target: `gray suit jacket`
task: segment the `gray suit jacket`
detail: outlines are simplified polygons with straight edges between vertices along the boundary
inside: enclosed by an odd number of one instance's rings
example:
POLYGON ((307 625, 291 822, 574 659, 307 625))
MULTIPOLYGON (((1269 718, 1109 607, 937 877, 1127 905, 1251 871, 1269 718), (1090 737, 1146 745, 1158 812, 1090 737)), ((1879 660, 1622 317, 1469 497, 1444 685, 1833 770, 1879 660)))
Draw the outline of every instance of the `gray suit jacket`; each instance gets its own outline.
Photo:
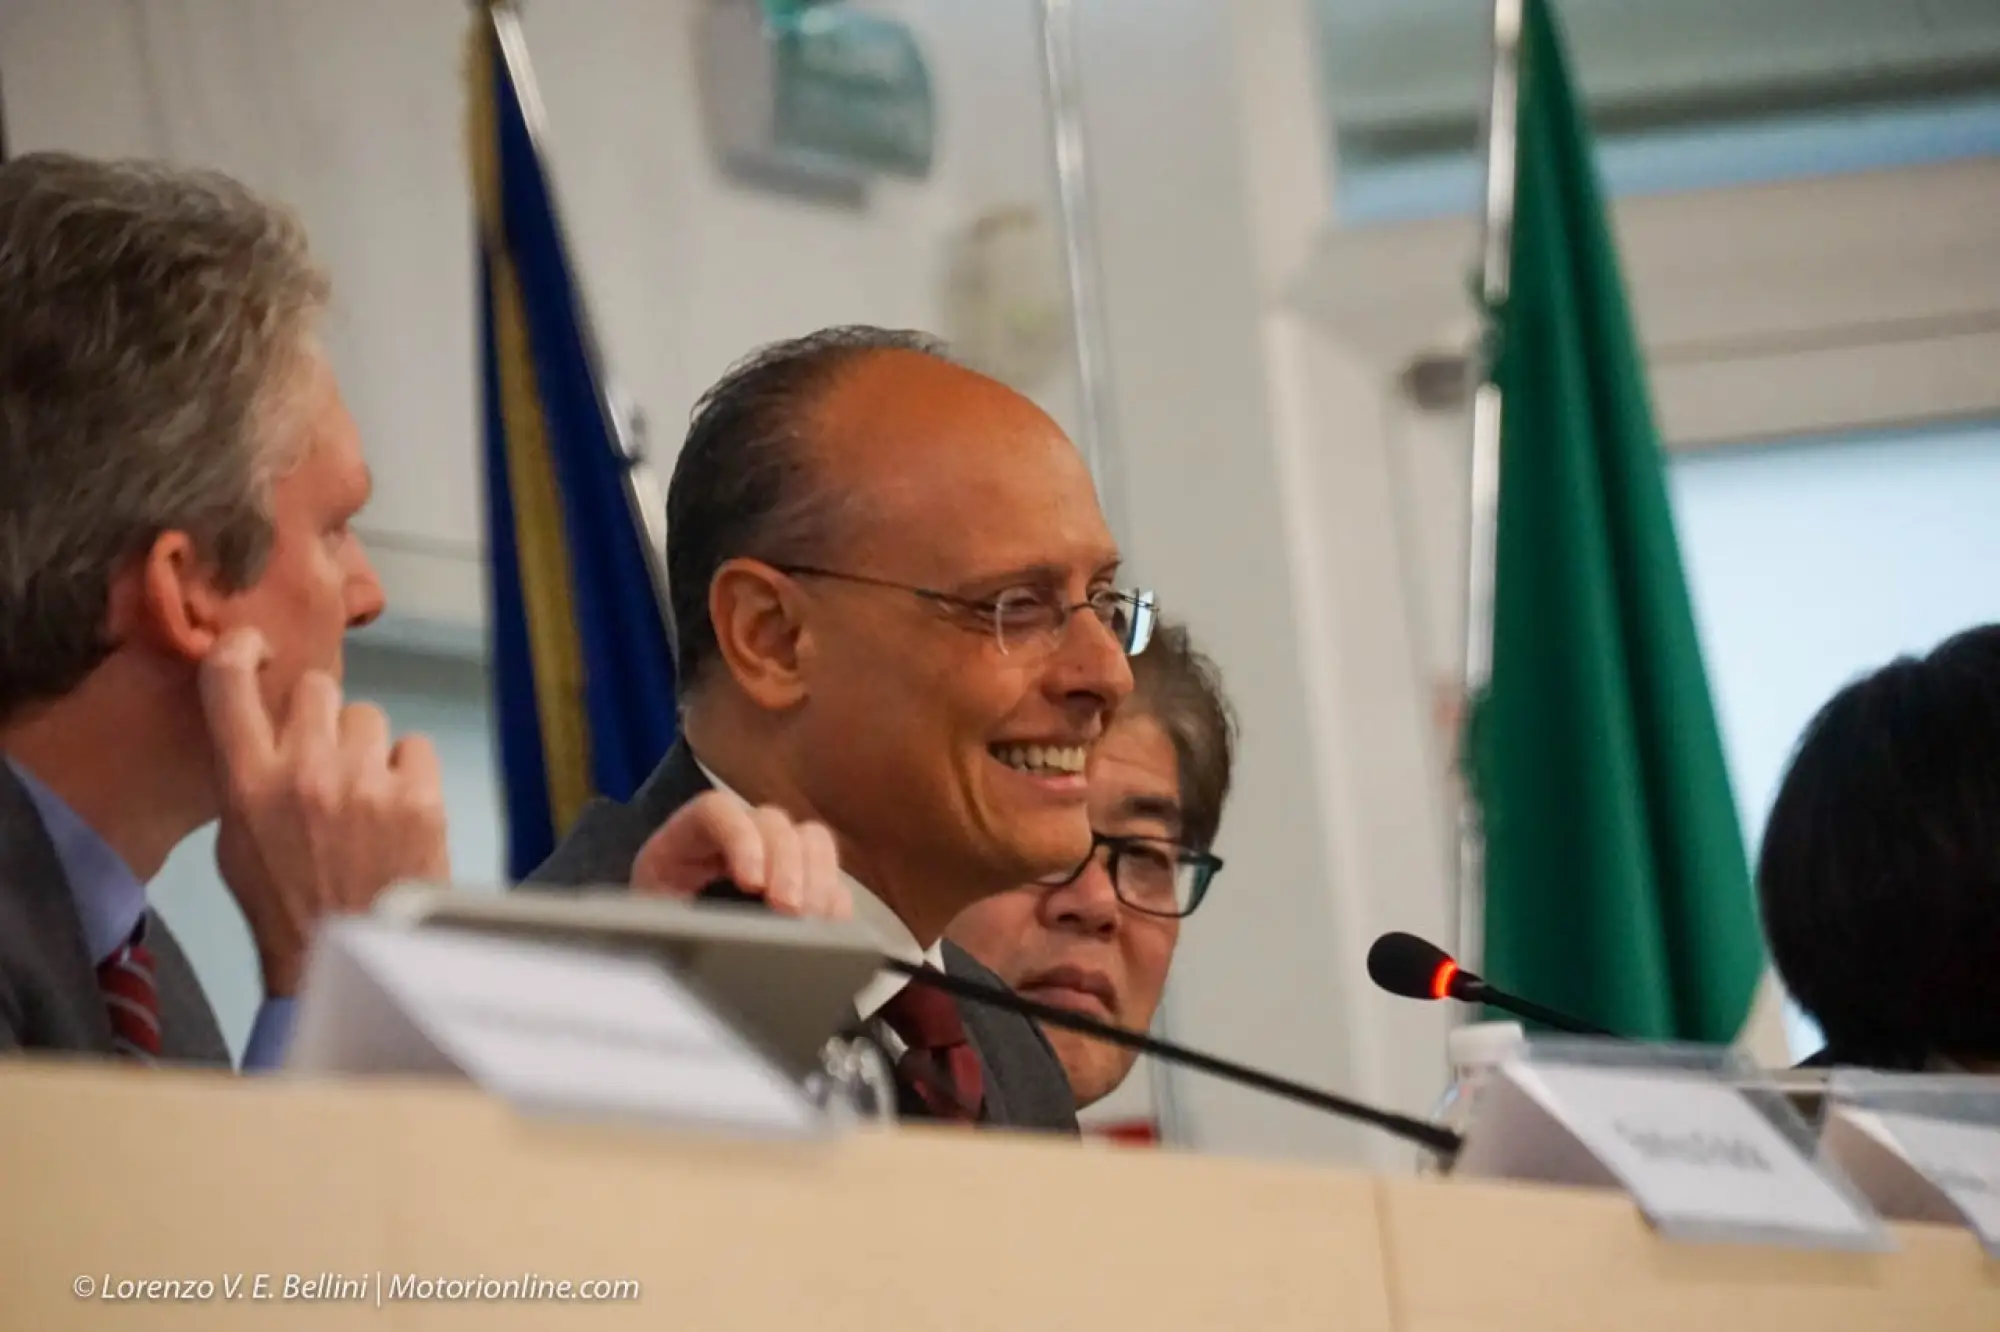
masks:
MULTIPOLYGON (((676 809, 710 787, 684 743, 676 745, 628 804, 599 800, 588 807, 551 857, 530 876, 530 883, 575 886, 626 884, 639 849, 676 809)), ((985 1074, 985 1121, 996 1126, 1077 1133, 1074 1099, 1065 1073, 1040 1027, 1022 1016, 959 1000, 960 1013, 985 1074)), ((943 949, 948 973, 998 986, 999 978, 948 940, 943 949)))
MULTIPOLYGON (((113 1032, 93 960, 89 957, 70 884, 34 804, 9 767, 0 762, 0 1051, 31 1050, 114 1056, 113 1032)), ((152 954, 160 1011, 163 1061, 230 1066, 230 1056, 213 1011, 192 968, 163 919, 148 910, 146 943, 152 954)))

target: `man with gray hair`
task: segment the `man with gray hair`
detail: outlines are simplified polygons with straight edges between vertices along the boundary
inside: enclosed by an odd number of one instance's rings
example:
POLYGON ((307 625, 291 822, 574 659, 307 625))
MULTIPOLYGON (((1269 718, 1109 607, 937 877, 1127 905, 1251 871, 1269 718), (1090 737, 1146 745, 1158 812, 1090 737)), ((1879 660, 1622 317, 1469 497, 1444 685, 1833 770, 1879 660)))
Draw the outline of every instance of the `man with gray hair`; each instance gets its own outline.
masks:
MULTIPOLYGON (((173 934, 146 906, 144 885, 186 835, 219 818, 217 863, 255 941, 268 998, 246 1049, 246 1066, 276 1062, 311 938, 326 915, 363 909, 392 881, 449 878, 438 757, 421 736, 395 740, 380 709, 341 698, 342 637, 381 613, 384 593, 352 527, 372 488, 357 432, 314 331, 329 289, 293 216, 217 174, 42 154, 0 165, 0 1049, 36 1048, 208 1063, 228 1061, 215 1016, 173 934)), ((827 837, 716 800, 661 830, 634 868, 635 885, 687 893, 725 875, 791 909, 838 914, 835 871, 765 875, 761 866, 802 864, 801 840, 827 837)))

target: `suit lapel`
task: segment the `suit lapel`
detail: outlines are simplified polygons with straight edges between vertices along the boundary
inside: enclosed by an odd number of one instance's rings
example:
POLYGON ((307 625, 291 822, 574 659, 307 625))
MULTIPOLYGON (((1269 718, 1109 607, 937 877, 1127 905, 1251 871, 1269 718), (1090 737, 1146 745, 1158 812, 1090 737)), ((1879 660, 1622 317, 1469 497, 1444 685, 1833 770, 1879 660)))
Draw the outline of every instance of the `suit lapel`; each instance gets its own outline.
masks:
MULTIPOLYGON (((955 998, 969 1041, 980 1062, 985 1095, 981 1121, 1003 1126, 1012 1122, 1002 1080, 995 1075, 993 1058, 988 1053, 994 1034, 991 1024, 991 1013, 983 1006, 955 998)), ((984 979, 977 976, 969 976, 966 963, 971 959, 955 944, 946 939, 941 950, 947 974, 969 979, 984 979)))
POLYGON ((678 740, 626 806, 627 810, 637 815, 648 836, 682 806, 711 788, 684 739, 678 740))
POLYGON ((678 741, 628 802, 600 798, 587 805, 546 862, 529 875, 529 882, 543 885, 608 886, 629 881, 632 865, 647 840, 682 805, 709 788, 684 741, 678 741))

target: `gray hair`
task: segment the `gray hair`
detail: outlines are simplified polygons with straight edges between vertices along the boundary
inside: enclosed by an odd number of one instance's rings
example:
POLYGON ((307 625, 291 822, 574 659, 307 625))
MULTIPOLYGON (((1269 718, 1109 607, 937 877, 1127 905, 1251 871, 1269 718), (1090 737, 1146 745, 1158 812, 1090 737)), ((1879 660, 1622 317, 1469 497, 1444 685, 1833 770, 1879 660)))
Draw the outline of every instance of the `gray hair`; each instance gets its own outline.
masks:
POLYGON ((707 608, 710 586, 724 562, 748 556, 773 562, 811 560, 827 543, 851 500, 821 482, 812 471, 803 428, 813 408, 842 370, 871 355, 899 350, 950 360, 945 343, 925 333, 857 325, 836 327, 762 347, 734 365, 698 400, 670 481, 667 502, 667 567, 676 634, 676 663, 681 693, 690 691, 721 650, 707 608))
POLYGON ((273 541, 270 486, 297 458, 285 411, 329 288, 296 217, 223 175, 140 162, 106 162, 38 153, 0 165, 0 719, 73 690, 112 652, 107 616, 110 587, 119 569, 167 531, 185 531, 226 587, 245 587, 260 575, 273 541))

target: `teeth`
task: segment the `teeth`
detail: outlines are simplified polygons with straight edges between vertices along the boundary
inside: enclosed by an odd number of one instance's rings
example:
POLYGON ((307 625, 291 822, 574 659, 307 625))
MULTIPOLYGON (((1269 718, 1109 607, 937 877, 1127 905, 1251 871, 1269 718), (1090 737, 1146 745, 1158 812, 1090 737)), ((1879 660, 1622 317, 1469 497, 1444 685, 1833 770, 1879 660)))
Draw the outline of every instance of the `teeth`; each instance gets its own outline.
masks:
POLYGON ((1004 763, 1021 771, 1044 774, 1082 774, 1086 768, 1087 747, 1078 746, 1008 745, 996 747, 993 752, 1004 763))

